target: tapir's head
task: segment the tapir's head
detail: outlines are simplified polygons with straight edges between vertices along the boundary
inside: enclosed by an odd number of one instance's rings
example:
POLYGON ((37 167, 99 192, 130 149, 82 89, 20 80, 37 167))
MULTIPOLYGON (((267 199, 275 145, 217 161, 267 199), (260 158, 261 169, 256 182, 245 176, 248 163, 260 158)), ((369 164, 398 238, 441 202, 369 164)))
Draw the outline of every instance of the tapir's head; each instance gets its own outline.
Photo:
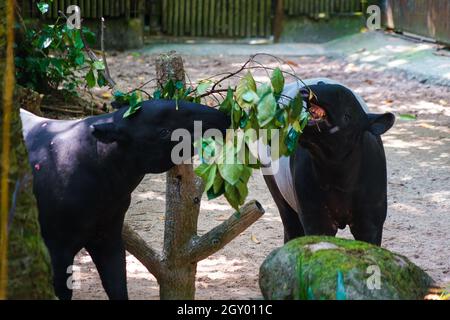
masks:
POLYGON ((322 153, 328 154, 347 153, 354 147, 358 140, 366 131, 378 136, 384 133, 393 126, 395 119, 394 115, 390 113, 377 114, 369 113, 363 108, 351 90, 341 85, 320 83, 309 87, 316 94, 308 106, 308 110, 312 118, 308 123, 299 141, 304 147, 314 149, 322 153))
POLYGON ((209 129, 218 129, 223 135, 230 124, 229 117, 224 113, 213 108, 199 104, 181 101, 177 103, 172 100, 150 100, 142 103, 141 108, 134 114, 124 119, 123 115, 129 107, 120 108, 114 115, 114 122, 92 125, 92 133, 101 143, 116 143, 120 148, 120 152, 126 152, 135 164, 139 171, 143 173, 159 173, 167 171, 175 165, 172 159, 172 149, 181 142, 181 146, 188 146, 184 150, 189 149, 189 153, 185 154, 181 151, 183 160, 189 159, 192 155, 192 147, 194 131, 194 121, 201 125, 200 135, 209 129))

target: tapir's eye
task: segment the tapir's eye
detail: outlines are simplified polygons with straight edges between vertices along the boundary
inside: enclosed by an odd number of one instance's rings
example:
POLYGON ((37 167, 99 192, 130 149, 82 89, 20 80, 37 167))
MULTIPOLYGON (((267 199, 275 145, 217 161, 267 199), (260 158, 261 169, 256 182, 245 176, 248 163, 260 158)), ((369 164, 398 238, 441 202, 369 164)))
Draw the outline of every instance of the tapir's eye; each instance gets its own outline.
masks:
POLYGON ((171 131, 168 129, 165 128, 161 130, 159 134, 161 138, 168 138, 170 135, 171 131))

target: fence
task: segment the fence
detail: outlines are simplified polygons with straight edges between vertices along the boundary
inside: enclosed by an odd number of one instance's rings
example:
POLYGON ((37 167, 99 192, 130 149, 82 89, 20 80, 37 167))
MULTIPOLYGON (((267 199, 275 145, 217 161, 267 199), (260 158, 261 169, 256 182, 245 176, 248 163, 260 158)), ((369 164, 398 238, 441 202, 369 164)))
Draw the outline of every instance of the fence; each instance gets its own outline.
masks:
POLYGON ((239 37, 267 37, 271 35, 272 9, 272 0, 162 0, 162 22, 161 27, 164 34, 176 36, 216 36, 239 37))
POLYGON ((435 39, 440 42, 450 44, 450 0, 386 0, 386 26, 398 31, 408 32, 435 39))
POLYGON ((359 14, 363 12, 364 7, 368 0, 284 0, 284 6, 286 14, 290 16, 303 16, 317 17, 320 13, 328 16, 335 15, 350 15, 359 14))
MULTIPOLYGON (((111 17, 116 18, 120 17, 133 18, 140 16, 142 10, 140 6, 141 0, 53 0, 52 2, 48 1, 50 5, 49 10, 45 17, 54 18, 58 17, 58 11, 66 12, 67 7, 70 5, 76 5, 80 7, 81 11, 81 16, 84 18, 90 18, 111 17)), ((24 18, 36 18, 40 16, 36 3, 40 1, 32 0, 18 0, 21 14, 24 18)))

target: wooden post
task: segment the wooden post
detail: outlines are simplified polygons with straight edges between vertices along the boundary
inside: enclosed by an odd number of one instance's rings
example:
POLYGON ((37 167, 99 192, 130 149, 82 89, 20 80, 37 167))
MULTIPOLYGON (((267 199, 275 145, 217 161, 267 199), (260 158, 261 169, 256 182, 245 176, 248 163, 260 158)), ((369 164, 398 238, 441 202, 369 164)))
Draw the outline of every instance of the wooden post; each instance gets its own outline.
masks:
POLYGON ((276 10, 275 14, 273 27, 274 39, 274 43, 278 43, 280 39, 283 29, 284 11, 283 0, 277 0, 276 3, 276 10))
MULTIPOLYGON (((160 299, 195 299, 195 278, 198 262, 208 257, 222 248, 264 214, 264 210, 258 202, 253 201, 243 206, 239 214, 232 215, 229 219, 202 236, 197 236, 197 224, 204 187, 201 179, 195 175, 192 164, 183 164, 175 167, 167 172, 166 191, 166 210, 163 251, 161 255, 154 250, 134 231, 126 223, 123 230, 123 237, 126 249, 138 259, 157 279, 160 286, 160 299)), ((174 52, 158 56, 156 60, 156 71, 159 85, 162 86, 167 80, 180 81, 184 83, 185 77, 182 58, 174 52)))

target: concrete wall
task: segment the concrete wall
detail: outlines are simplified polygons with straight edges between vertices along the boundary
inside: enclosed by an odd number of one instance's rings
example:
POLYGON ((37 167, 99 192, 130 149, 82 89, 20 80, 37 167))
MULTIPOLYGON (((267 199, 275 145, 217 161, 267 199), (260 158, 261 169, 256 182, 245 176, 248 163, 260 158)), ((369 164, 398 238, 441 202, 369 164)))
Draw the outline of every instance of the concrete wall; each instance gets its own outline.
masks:
POLYGON ((306 17, 286 17, 284 24, 283 31, 281 35, 280 42, 305 42, 316 43, 327 42, 347 35, 359 33, 365 26, 365 20, 364 16, 360 15, 358 16, 338 16, 327 18, 317 19, 313 19, 306 17))
MULTIPOLYGON (((143 41, 144 29, 143 20, 138 18, 126 20, 125 18, 109 18, 106 22, 106 29, 104 34, 105 38, 105 50, 124 50, 137 49, 143 47, 143 41)), ((82 23, 84 26, 88 27, 97 34, 98 46, 100 46, 100 31, 101 25, 100 21, 88 19, 82 23)))

